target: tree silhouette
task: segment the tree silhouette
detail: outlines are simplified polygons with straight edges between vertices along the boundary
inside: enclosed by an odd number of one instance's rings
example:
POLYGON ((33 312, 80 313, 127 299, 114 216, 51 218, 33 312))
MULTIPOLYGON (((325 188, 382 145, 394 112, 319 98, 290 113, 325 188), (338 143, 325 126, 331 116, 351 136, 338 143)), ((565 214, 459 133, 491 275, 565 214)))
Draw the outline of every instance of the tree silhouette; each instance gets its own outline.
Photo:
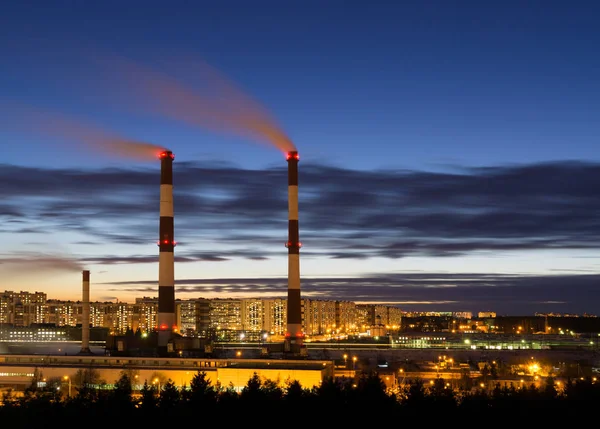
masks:
POLYGON ((406 388, 405 403, 425 401, 426 393, 423 380, 419 378, 416 379, 409 382, 406 388))
POLYGON ((241 392, 240 399, 247 401, 253 400, 260 400, 265 398, 264 392, 261 389, 262 383, 258 374, 255 371, 252 376, 248 381, 246 385, 242 388, 241 392))
POLYGON ((280 387, 278 382, 274 380, 266 379, 268 380, 263 381, 262 385, 260 389, 263 396, 266 400, 271 401, 280 401, 284 395, 284 390, 280 387))
POLYGON ((544 384, 543 393, 544 398, 548 400, 552 400, 557 399, 558 395, 558 392, 555 384, 555 380, 554 377, 548 376, 550 377, 547 377, 544 384))
POLYGON ((493 380, 497 380, 499 376, 498 373, 498 365, 494 362, 492 362, 490 366, 490 375, 493 380))
POLYGON ((162 387, 159 397, 158 402, 159 408, 167 411, 177 407, 180 403, 181 399, 181 395, 179 390, 171 379, 168 379, 162 387))
POLYGON ((461 370, 460 386, 463 391, 469 391, 472 389, 473 385, 473 381, 470 375, 470 371, 467 367, 461 370))
POLYGON ((25 389, 25 393, 29 393, 29 392, 33 393, 39 390, 39 385, 43 380, 43 373, 37 366, 34 370, 33 376, 32 376, 30 385, 25 389))
POLYGON ((227 409, 236 405, 240 401, 240 396, 236 390, 234 385, 231 382, 226 388, 219 384, 217 388, 218 392, 218 406, 222 408, 227 409))
POLYGON ((377 372, 373 371, 371 372, 361 373, 357 381, 355 390, 356 394, 354 396, 361 401, 379 402, 379 406, 384 406, 387 402, 388 406, 390 402, 390 397, 386 392, 386 386, 385 384, 377 372))
POLYGON ((77 370, 75 374, 71 378, 72 384, 75 386, 80 388, 85 387, 92 387, 106 383, 102 379, 100 373, 97 369, 91 367, 89 368, 81 369, 77 370))
POLYGON ((148 385, 147 381, 145 381, 140 393, 141 393, 141 399, 140 408, 142 411, 147 413, 154 410, 159 402, 156 397, 154 388, 148 385))
POLYGON ((486 363, 481 370, 480 372, 481 374, 481 381, 485 384, 487 384, 488 379, 491 373, 491 371, 488 365, 486 363))
POLYGON ((387 392, 385 383, 376 371, 362 372, 354 378, 330 377, 323 379, 319 385, 306 389, 296 380, 287 380, 285 389, 281 388, 278 380, 263 379, 255 372, 239 393, 231 382, 225 389, 218 383, 213 387, 205 372, 199 372, 192 378, 189 389, 180 390, 170 378, 162 386, 160 396, 156 396, 156 389, 146 381, 140 391, 141 399, 135 399, 128 370, 124 370, 114 384, 105 389, 95 384, 85 384, 71 400, 66 401, 58 388, 65 383, 60 377, 49 378, 44 387, 26 389, 23 395, 18 397, 9 392, 3 395, 4 402, 0 406, 0 421, 10 421, 13 428, 46 427, 50 422, 81 421, 98 421, 109 416, 118 416, 119 425, 155 425, 197 415, 199 410, 224 414, 229 419, 239 417, 241 423, 249 424, 248 415, 260 405, 274 405, 287 413, 297 409, 309 409, 313 412, 320 413, 337 425, 356 422, 356 411, 366 407, 374 412, 369 417, 369 425, 388 422, 401 417, 425 418, 429 424, 437 424, 437 417, 447 421, 455 416, 467 417, 480 416, 498 424, 504 416, 508 419, 530 417, 537 421, 544 416, 569 415, 588 415, 600 399, 600 384, 590 377, 570 379, 559 393, 552 377, 546 378, 544 387, 537 387, 535 383, 496 383, 492 391, 482 388, 466 391, 455 391, 440 377, 427 384, 419 379, 409 382, 402 391, 399 399, 387 392))
POLYGON ((456 412, 457 406, 457 400, 451 387, 447 385, 444 378, 438 377, 430 385, 427 391, 427 398, 432 407, 447 417, 452 416, 452 413, 456 412))
POLYGON ((337 379, 333 377, 327 377, 322 381, 321 385, 315 388, 315 394, 321 403, 329 403, 336 406, 341 406, 346 404, 347 400, 347 393, 352 383, 352 379, 342 377, 337 379))
POLYGON ((128 373, 122 373, 120 377, 115 384, 110 396, 111 399, 114 406, 118 406, 120 410, 129 410, 132 404, 132 389, 131 380, 127 374, 128 373))
POLYGON ((208 405, 208 406, 216 404, 218 394, 215 386, 212 386, 211 381, 205 372, 198 371, 193 377, 190 383, 190 387, 188 397, 188 399, 194 406, 204 404, 208 405))
POLYGON ((287 380, 286 385, 285 392, 283 400, 288 404, 291 404, 295 406, 301 404, 306 401, 313 397, 311 390, 304 388, 298 380, 287 380))

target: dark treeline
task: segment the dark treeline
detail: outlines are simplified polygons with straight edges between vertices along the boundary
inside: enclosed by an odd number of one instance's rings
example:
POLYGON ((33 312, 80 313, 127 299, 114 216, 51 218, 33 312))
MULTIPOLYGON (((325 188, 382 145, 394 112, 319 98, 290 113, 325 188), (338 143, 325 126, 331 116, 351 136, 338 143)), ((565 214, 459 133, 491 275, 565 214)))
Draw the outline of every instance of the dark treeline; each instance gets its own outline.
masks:
POLYGON ((129 427, 142 425, 173 424, 177 422, 213 422, 217 419, 246 426, 295 424, 305 419, 304 425, 338 423, 363 424, 385 423, 408 417, 410 422, 469 422, 470 418, 481 418, 481 425, 496 427, 497 423, 550 422, 566 419, 572 423, 576 420, 594 416, 596 406, 600 405, 600 385, 590 378, 569 380, 558 390, 552 378, 547 378, 544 386, 527 385, 519 386, 498 384, 492 389, 479 389, 464 391, 451 389, 442 377, 431 384, 416 380, 395 391, 388 390, 376 372, 362 373, 353 379, 346 378, 326 379, 318 387, 304 388, 298 381, 290 381, 283 388, 275 381, 262 379, 255 373, 241 391, 212 382, 203 371, 195 374, 189 386, 179 388, 170 379, 159 387, 145 383, 139 392, 133 392, 130 376, 125 370, 117 382, 107 388, 79 387, 70 398, 50 383, 39 389, 34 382, 22 395, 4 394, 0 414, 0 422, 11 422, 5 428, 69 427, 75 424, 92 427, 129 427))

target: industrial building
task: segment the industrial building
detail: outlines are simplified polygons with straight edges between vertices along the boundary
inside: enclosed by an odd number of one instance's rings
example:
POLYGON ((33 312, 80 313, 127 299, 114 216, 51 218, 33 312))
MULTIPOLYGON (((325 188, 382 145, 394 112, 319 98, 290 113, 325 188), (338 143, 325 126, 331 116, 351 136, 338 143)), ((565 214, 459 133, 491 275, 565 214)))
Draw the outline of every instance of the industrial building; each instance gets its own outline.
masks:
POLYGON ((286 361, 282 360, 233 358, 229 359, 196 359, 153 357, 133 357, 93 356, 29 355, 8 354, 0 356, 0 387, 22 391, 33 383, 42 384, 51 379, 69 380, 80 388, 86 371, 94 371, 95 388, 112 387, 125 370, 131 377, 134 390, 140 390, 145 383, 149 385, 171 381, 179 388, 185 388, 198 372, 204 372, 214 385, 220 384, 226 388, 232 387, 239 392, 255 373, 263 380, 275 381, 280 387, 285 387, 287 382, 297 380, 303 387, 311 388, 320 384, 325 378, 334 376, 334 362, 330 360, 300 360, 286 361))

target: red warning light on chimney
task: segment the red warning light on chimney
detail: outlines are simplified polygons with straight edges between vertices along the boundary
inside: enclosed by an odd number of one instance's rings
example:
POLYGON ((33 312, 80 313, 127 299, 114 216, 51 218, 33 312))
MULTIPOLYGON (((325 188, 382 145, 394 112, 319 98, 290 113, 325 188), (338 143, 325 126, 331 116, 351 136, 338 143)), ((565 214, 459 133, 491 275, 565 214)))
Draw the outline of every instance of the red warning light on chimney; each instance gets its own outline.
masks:
POLYGON ((299 160, 299 156, 298 152, 288 152, 286 155, 286 160, 294 159, 299 160))

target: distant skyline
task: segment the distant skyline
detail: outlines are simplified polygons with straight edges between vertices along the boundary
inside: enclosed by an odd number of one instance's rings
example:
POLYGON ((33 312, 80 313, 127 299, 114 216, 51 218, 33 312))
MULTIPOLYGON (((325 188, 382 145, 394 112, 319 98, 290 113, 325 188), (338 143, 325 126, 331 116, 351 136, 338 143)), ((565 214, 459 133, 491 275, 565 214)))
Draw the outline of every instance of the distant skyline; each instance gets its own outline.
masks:
POLYGON ((299 182, 300 265, 303 297, 396 305, 406 311, 484 311, 523 315, 537 312, 600 313, 600 153, 598 146, 600 115, 600 59, 596 52, 600 37, 596 19, 600 6, 591 2, 513 1, 492 3, 428 1, 370 2, 330 0, 295 3, 226 1, 218 4, 182 2, 79 3, 59 0, 14 2, 5 6, 0 18, 2 67, 0 74, 0 140, 2 144, 0 206, 0 290, 44 291, 50 299, 81 299, 81 269, 91 270, 91 300, 134 301, 135 297, 158 296, 158 207, 160 162, 153 157, 162 147, 174 151, 176 298, 285 297, 287 293, 287 166, 283 152, 296 147, 300 155, 299 182))

